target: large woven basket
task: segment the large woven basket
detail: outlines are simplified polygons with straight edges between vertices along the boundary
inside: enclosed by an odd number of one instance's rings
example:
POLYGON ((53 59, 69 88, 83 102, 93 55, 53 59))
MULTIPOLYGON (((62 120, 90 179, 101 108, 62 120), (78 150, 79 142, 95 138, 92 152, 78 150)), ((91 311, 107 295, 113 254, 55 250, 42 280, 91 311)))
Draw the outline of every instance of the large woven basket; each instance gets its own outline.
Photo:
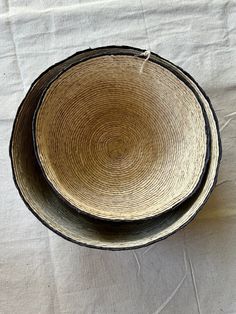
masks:
POLYGON ((200 88, 189 75, 169 62, 152 53, 149 62, 155 62, 165 67, 181 79, 194 94, 206 115, 204 120, 208 121, 211 135, 209 163, 202 179, 201 184, 192 196, 175 209, 157 217, 143 221, 125 222, 114 222, 98 220, 80 213, 67 203, 61 200, 52 188, 42 172, 37 160, 34 150, 31 125, 35 111, 50 83, 61 73, 82 61, 95 57, 107 55, 126 55, 138 57, 142 51, 138 49, 129 47, 105 47, 81 52, 57 64, 46 71, 34 82, 20 107, 15 120, 12 135, 10 149, 14 179, 22 198, 30 209, 44 224, 57 233, 70 240, 83 245, 106 249, 125 249, 143 246, 152 243, 168 236, 189 222, 206 201, 215 184, 221 153, 221 148, 216 118, 208 99, 200 88))

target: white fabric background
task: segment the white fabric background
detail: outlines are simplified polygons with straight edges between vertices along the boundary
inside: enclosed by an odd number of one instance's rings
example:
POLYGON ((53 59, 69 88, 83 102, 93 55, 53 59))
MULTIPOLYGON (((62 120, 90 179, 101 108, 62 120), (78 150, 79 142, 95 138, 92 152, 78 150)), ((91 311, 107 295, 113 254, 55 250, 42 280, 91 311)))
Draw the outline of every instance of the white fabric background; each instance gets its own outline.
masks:
POLYGON ((116 0, 57 0, 0 0, 0 272, 0 314, 75 313, 167 314, 204 313, 209 314, 236 313, 236 134, 236 1, 210 0, 167 1, 147 0, 120 1, 116 0), (8 150, 9 140, 14 116, 19 105, 33 80, 47 67, 79 50, 108 44, 130 45, 153 50, 187 70, 201 85, 210 97, 217 113, 222 130, 223 156, 218 184, 208 203, 192 223, 172 237, 146 248, 128 252, 109 252, 83 248, 68 242, 49 231, 33 216, 20 199, 12 180, 8 150))

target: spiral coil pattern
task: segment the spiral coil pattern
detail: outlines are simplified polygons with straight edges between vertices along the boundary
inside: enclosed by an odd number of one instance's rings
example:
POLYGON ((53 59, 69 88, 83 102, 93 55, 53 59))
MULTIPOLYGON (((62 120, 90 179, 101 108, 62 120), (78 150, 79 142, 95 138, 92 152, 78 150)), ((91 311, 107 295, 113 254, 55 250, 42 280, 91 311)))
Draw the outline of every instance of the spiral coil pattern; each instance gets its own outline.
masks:
POLYGON ((101 56, 75 65, 60 75, 47 89, 38 108, 35 118, 35 140, 39 162, 47 179, 56 191, 69 203, 83 212, 103 219, 120 220, 136 220, 155 216, 178 205, 190 196, 199 183, 205 168, 207 149, 207 138, 202 110, 192 91, 170 71, 159 65, 149 61, 143 65, 144 60, 136 56, 101 56))

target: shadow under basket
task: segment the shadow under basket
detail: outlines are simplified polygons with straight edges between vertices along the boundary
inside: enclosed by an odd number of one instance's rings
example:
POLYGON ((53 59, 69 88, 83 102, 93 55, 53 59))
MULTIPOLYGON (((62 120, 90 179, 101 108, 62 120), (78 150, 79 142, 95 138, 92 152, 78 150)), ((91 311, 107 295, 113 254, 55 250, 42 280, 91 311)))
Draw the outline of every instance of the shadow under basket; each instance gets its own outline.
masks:
POLYGON ((65 238, 82 245, 104 249, 129 249, 145 246, 168 236, 187 224, 204 204, 209 196, 215 184, 221 155, 221 147, 217 121, 209 100, 197 83, 184 71, 156 54, 151 53, 147 61, 142 55, 143 51, 137 48, 111 46, 82 51, 55 65, 47 70, 34 82, 18 110, 12 133, 10 152, 14 179, 21 196, 31 211, 49 228, 65 238), (79 191, 75 178, 79 178, 82 183, 79 191))

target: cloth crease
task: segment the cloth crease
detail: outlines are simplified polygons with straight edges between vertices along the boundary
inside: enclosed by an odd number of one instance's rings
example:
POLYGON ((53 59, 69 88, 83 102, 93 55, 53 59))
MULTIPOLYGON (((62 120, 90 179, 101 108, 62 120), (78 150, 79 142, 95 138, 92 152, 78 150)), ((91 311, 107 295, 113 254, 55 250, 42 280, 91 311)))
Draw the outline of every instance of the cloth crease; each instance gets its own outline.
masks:
POLYGON ((149 36, 147 25, 145 14, 144 10, 143 1, 141 0, 140 1, 141 8, 143 20, 146 34, 146 37, 148 45, 149 50, 151 50, 151 46, 149 36))
POLYGON ((25 87, 23 78, 20 65, 19 63, 19 59, 16 46, 14 35, 14 33, 12 29, 12 25, 10 15, 10 11, 9 0, 7 0, 7 7, 8 11, 7 12, 9 28, 11 34, 13 46, 15 57, 16 55, 16 62, 18 69, 19 74, 22 84, 23 90, 25 93, 25 87))
POLYGON ((160 314, 166 307, 171 301, 175 296, 176 294, 179 290, 183 284, 187 276, 188 266, 187 268, 186 253, 184 249, 183 259, 184 257, 185 272, 182 278, 179 282, 176 287, 172 292, 169 297, 165 300, 159 308, 153 313, 151 314, 160 314))

